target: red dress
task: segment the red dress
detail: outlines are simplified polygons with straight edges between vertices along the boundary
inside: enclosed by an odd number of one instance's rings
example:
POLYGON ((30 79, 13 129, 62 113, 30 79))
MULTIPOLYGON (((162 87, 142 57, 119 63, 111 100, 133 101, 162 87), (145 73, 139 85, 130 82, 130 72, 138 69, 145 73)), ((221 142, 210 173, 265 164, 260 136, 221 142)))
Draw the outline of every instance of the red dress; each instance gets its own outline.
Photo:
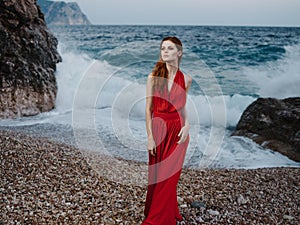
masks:
POLYGON ((173 84, 169 92, 167 86, 162 90, 154 91, 152 98, 153 107, 152 118, 152 131, 156 146, 156 153, 154 157, 149 154, 148 183, 148 188, 144 213, 146 218, 141 225, 176 225, 176 222, 182 220, 182 217, 179 212, 177 198, 177 186, 189 141, 189 136, 183 144, 177 144, 180 138, 178 135, 181 129, 184 124, 184 120, 182 116, 182 110, 186 103, 186 92, 184 76, 182 72, 178 70, 175 76, 173 84))

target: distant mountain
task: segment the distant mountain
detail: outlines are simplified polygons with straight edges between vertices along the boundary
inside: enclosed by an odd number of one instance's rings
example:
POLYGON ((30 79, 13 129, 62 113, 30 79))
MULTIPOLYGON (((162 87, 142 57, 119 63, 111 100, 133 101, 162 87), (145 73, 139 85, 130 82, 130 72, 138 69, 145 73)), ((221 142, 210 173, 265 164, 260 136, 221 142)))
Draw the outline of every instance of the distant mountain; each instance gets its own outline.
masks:
POLYGON ((71 2, 67 3, 62 1, 37 0, 38 5, 40 6, 42 11, 44 14, 47 25, 87 25, 91 24, 87 17, 81 10, 79 6, 76 2, 71 2))

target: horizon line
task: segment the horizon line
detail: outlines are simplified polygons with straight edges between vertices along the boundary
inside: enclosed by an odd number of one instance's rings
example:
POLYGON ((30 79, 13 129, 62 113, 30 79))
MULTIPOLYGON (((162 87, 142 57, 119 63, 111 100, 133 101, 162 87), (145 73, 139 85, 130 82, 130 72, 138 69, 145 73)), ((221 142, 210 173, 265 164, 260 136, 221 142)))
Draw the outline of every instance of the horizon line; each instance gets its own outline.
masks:
MULTIPOLYGON (((203 26, 224 27, 277 27, 296 28, 300 28, 300 25, 264 25, 254 24, 250 25, 242 24, 244 25, 232 24, 160 24, 136 23, 123 23, 125 24, 119 23, 92 23, 90 24, 78 24, 79 26, 83 25, 84 26, 94 26, 92 25, 98 26, 96 25, 103 26, 203 26)), ((73 26, 77 26, 75 25, 70 25, 73 26)))

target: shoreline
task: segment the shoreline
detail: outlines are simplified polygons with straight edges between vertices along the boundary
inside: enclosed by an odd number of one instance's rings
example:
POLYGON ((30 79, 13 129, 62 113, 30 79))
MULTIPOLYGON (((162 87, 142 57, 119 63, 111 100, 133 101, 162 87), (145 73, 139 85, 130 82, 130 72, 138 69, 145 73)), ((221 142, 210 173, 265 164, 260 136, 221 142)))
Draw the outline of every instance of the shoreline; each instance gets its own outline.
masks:
MULTIPOLYGON (((242 148, 237 148, 233 147, 229 149, 224 149, 224 152, 213 161, 208 167, 217 169, 222 168, 247 169, 283 167, 300 167, 300 163, 298 163, 289 159, 285 156, 279 153, 266 149, 260 149, 255 152, 247 152, 242 148), (232 154, 239 153, 240 150, 242 152, 239 157, 235 158, 237 156, 228 157, 232 154), (244 158, 241 158, 242 154, 244 158), (248 157, 249 154, 250 160, 248 157)), ((20 125, 8 125, 2 124, 0 127, 0 131, 14 132, 27 135, 35 139, 44 138, 55 143, 71 146, 78 148, 77 142, 72 126, 65 124, 39 123, 26 124, 20 125)), ((137 147, 131 148, 124 147, 117 139, 111 139, 110 133, 108 133, 107 139, 101 139, 101 141, 104 146, 104 151, 100 149, 95 149, 96 156, 100 152, 108 153, 115 160, 126 161, 134 163, 136 162, 147 163, 148 159, 146 150, 137 151, 137 147)), ((186 159, 184 166, 186 168, 201 168, 199 158, 203 157, 203 153, 196 147, 187 152, 186 159)), ((245 140, 245 143, 252 142, 251 140, 245 140)), ((88 134, 85 138, 89 138, 88 134)), ((93 142, 93 138, 89 139, 93 142)), ((235 138, 239 139, 239 137, 235 137, 235 138)))
MULTIPOLYGON (((0 205, 2 209, 0 215, 0 224, 14 224, 18 223, 41 224, 138 224, 142 221, 147 181, 147 163, 118 159, 94 153, 79 150, 73 146, 56 143, 45 138, 38 138, 12 131, 0 131, 0 154, 1 164, 0 205)), ((178 187, 178 201, 180 211, 185 219, 185 224, 298 224, 300 220, 299 200, 300 196, 299 174, 300 168, 296 167, 274 167, 270 168, 250 169, 199 169, 183 168, 178 187), (201 203, 199 208, 192 208, 195 202, 201 203)))

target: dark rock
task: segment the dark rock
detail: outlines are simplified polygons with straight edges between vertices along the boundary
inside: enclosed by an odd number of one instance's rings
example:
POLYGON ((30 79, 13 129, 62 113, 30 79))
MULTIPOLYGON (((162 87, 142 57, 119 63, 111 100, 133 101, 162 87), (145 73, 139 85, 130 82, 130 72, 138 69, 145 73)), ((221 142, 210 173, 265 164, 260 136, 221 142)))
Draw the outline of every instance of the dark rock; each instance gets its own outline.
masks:
POLYGON ((80 8, 76 2, 68 2, 68 3, 61 1, 57 1, 39 0, 36 2, 40 5, 41 9, 45 16, 45 19, 48 25, 87 25, 91 24, 86 15, 82 12, 80 8))
POLYGON ((206 208, 206 206, 203 202, 195 201, 193 202, 191 202, 190 206, 191 204, 191 208, 195 208, 198 209, 202 208, 206 208))
POLYGON ((43 15, 35 0, 0 0, 0 118, 14 118, 20 116, 28 116, 51 110, 55 107, 55 101, 57 90, 55 75, 56 65, 61 59, 57 51, 57 40, 49 31, 46 26, 43 15))
POLYGON ((248 137, 264 147, 277 151, 295 161, 300 162, 300 97, 294 97, 281 100, 272 98, 260 98, 248 106, 242 115, 237 125, 236 130, 232 135, 248 137))

